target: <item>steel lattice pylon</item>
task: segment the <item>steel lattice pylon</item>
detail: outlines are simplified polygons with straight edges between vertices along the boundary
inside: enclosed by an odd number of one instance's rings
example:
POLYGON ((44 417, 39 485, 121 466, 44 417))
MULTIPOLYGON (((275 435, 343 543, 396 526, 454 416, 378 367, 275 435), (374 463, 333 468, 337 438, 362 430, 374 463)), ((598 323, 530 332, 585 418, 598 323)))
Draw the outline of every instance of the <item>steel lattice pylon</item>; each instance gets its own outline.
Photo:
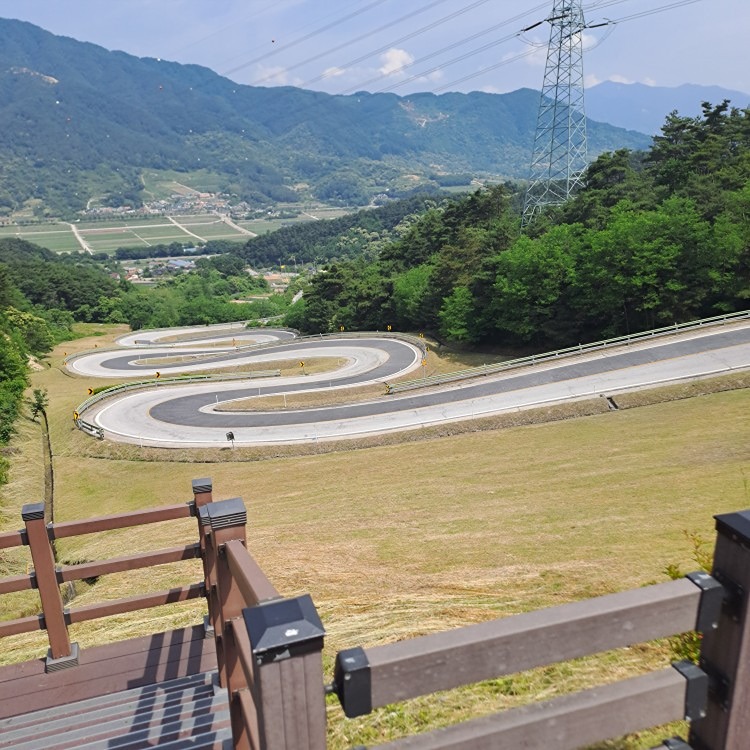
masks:
POLYGON ((530 174, 530 184, 525 197, 522 223, 526 225, 545 206, 563 204, 581 183, 583 173, 587 165, 587 143, 584 98, 582 47, 582 33, 585 26, 581 0, 556 0, 550 17, 551 31, 543 85, 541 94, 530 174))

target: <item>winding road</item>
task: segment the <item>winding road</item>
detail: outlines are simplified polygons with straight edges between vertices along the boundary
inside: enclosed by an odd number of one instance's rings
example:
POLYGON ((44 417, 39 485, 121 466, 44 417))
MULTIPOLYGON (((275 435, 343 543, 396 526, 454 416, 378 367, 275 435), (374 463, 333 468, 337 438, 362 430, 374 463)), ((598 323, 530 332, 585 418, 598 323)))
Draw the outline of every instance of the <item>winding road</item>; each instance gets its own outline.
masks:
POLYGON ((297 339, 290 331, 223 326, 132 333, 118 340, 121 350, 90 352, 67 361, 71 371, 79 375, 133 379, 153 376, 157 370, 165 376, 240 365, 262 368, 264 363, 328 356, 345 363, 335 371, 318 374, 178 385, 129 392, 104 399, 86 410, 85 419, 100 428, 107 439, 167 447, 226 447, 228 431, 233 433, 235 446, 265 445, 360 437, 369 434, 418 428, 430 424, 468 419, 552 403, 586 398, 750 368, 750 320, 742 320, 595 350, 438 387, 422 389, 403 396, 385 396, 369 401, 317 408, 264 411, 226 411, 227 403, 248 398, 341 388, 388 381, 419 369, 422 357, 420 347, 407 340, 377 334, 297 339))

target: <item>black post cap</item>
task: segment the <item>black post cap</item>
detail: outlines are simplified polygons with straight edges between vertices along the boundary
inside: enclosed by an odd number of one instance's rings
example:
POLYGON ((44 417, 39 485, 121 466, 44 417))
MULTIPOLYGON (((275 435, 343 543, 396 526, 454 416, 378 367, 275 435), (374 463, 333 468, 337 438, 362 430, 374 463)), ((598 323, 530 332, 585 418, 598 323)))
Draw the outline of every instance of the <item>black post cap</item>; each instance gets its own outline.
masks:
POLYGON ((22 508, 22 518, 24 522, 34 520, 43 519, 45 511, 45 504, 41 502, 39 503, 24 504, 22 508))
POLYGON ((272 661, 278 661, 322 649, 325 630, 310 595, 306 594, 295 598, 271 600, 243 610, 243 615, 256 661, 260 664, 272 661))
POLYGON ((212 478, 202 478, 198 479, 192 479, 192 490, 194 494, 199 494, 208 493, 212 492, 212 478))
POLYGON ((352 718, 368 714, 372 712, 371 672, 368 658, 365 651, 360 647, 344 650, 337 653, 334 674, 334 689, 338 697, 346 716, 352 718))
POLYGON ((242 499, 238 497, 211 503, 206 505, 208 515, 211 528, 213 531, 234 526, 245 525, 247 521, 247 513, 242 499))
POLYGON ((716 523, 716 531, 731 539, 736 540, 745 545, 750 546, 750 509, 744 511, 714 516, 716 523))

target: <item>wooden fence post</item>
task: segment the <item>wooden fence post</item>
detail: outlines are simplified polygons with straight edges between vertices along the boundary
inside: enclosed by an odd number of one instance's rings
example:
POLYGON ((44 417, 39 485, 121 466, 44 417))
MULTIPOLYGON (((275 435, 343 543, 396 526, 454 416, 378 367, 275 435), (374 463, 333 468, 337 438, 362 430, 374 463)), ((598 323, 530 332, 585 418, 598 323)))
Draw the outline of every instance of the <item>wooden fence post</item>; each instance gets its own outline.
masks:
POLYGON ((22 517, 25 524, 27 542, 30 547, 37 587, 39 591, 46 630, 50 646, 45 667, 47 672, 60 670, 78 664, 78 645, 70 643, 58 581, 54 558, 47 528, 44 519, 45 503, 25 504, 22 509, 22 517))
POLYGON ((252 690, 259 721, 261 750, 326 750, 326 724, 325 691, 323 680, 322 653, 325 631, 310 596, 304 595, 296 598, 272 600, 244 609, 243 616, 252 647, 254 676, 252 690))
POLYGON ((227 688, 227 682, 224 658, 223 631, 224 629, 217 585, 217 553, 210 525, 209 504, 199 509, 199 519, 202 529, 202 539, 204 546, 204 564, 206 596, 209 612, 209 622, 215 639, 217 664, 220 686, 227 688))
POLYGON ((244 672, 240 663, 230 621, 241 616, 245 601, 230 571, 224 546, 229 541, 238 540, 246 544, 245 528, 247 516, 241 497, 210 503, 204 509, 210 525, 210 537, 207 541, 215 564, 215 574, 216 594, 220 611, 217 621, 217 649, 222 649, 222 661, 225 674, 225 684, 228 688, 234 746, 235 750, 246 750, 257 747, 257 724, 247 727, 242 715, 240 691, 247 688, 244 672))
POLYGON ((210 568, 206 553, 206 527, 204 523, 206 517, 202 516, 201 509, 212 502, 212 482, 211 478, 192 479, 192 488, 198 527, 199 540, 206 592, 208 614, 204 621, 206 637, 214 637, 216 632, 215 623, 215 612, 212 606, 212 582, 210 576, 210 568))
POLYGON ((717 536, 712 574, 728 591, 717 629, 704 633, 699 666, 709 675, 711 687, 706 717, 692 724, 689 742, 691 747, 701 750, 747 750, 750 740, 750 510, 716 516, 717 536))

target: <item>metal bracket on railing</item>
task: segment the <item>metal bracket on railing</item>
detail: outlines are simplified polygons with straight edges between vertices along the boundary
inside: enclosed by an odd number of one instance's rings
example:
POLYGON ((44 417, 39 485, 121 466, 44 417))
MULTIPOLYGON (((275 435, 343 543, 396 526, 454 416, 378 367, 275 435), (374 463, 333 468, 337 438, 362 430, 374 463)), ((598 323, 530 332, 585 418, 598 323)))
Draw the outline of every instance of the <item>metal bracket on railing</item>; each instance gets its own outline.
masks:
POLYGON ((725 574, 722 570, 715 568, 713 574, 716 579, 723 587, 725 591, 724 604, 723 610, 733 621, 738 622, 740 618, 746 594, 745 589, 725 574))
POLYGON ((78 642, 72 642, 70 645, 71 654, 56 658, 52 657, 51 648, 48 652, 45 662, 45 673, 51 673, 78 666, 80 654, 78 642))
POLYGON ((702 591, 695 629, 700 632, 704 633, 717 628, 719 619, 727 592, 726 588, 713 576, 702 571, 696 571, 685 576, 702 591))
POLYGON ((687 681, 685 697, 685 720, 695 721, 705 717, 707 706, 709 686, 709 676, 698 665, 686 660, 671 664, 687 681))
POLYGON ((325 630, 310 595, 306 594, 295 598, 270 600, 242 610, 242 614, 251 641, 253 655, 257 665, 280 661, 312 652, 322 650, 325 630))
POLYGON ((372 713, 371 677, 369 661, 365 652, 361 647, 339 651, 336 657, 334 676, 333 690, 337 695, 347 717, 351 718, 372 713))
POLYGON ((683 740, 679 737, 674 737, 664 741, 661 747, 666 748, 666 750, 692 750, 690 745, 689 745, 683 740))
POLYGON ((708 686, 709 692, 712 697, 724 710, 728 710, 730 705, 730 700, 729 698, 731 683, 730 679, 724 673, 709 662, 705 658, 701 657, 699 663, 700 668, 708 675, 708 686))

